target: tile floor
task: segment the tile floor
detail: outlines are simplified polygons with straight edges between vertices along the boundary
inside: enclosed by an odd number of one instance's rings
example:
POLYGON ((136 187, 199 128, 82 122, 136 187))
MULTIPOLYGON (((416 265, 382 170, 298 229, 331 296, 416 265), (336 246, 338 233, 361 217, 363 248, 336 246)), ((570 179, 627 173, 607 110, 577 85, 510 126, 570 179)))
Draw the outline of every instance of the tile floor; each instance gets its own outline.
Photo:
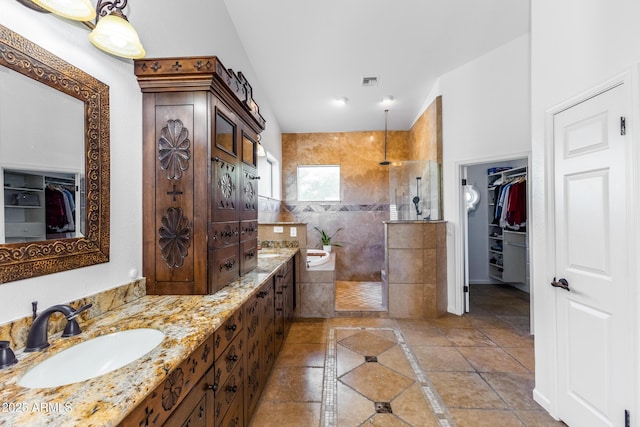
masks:
POLYGON ((382 300, 382 282, 376 282, 336 281, 335 311, 341 312, 358 311, 384 311, 382 300))
POLYGON ((533 339, 528 333, 528 295, 509 287, 486 285, 472 286, 471 301, 472 312, 463 316, 448 315, 434 320, 410 320, 375 318, 302 319, 294 323, 267 383, 251 425, 255 427, 272 426, 284 427, 339 426, 501 426, 565 426, 549 417, 531 398, 534 381, 533 339))

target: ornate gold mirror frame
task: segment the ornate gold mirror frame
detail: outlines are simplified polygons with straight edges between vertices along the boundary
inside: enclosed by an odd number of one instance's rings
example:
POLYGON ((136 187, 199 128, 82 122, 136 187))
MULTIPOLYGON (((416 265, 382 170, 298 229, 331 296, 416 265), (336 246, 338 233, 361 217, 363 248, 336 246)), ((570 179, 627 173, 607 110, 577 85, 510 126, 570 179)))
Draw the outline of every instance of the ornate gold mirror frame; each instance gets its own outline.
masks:
POLYGON ((101 263, 108 262, 110 238, 110 160, 109 87, 93 77, 0 24, 0 65, 6 67, 79 100, 84 103, 86 196, 84 213, 86 224, 84 237, 21 243, 0 244, 0 283, 4 283, 101 263))

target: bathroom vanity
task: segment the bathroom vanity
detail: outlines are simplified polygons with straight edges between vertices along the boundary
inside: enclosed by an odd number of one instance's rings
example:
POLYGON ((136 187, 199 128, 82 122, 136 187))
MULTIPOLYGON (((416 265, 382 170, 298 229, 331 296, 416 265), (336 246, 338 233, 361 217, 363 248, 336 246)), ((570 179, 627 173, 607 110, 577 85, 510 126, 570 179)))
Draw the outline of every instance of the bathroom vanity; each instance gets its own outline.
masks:
POLYGON ((293 296, 298 258, 298 249, 279 249, 260 259, 256 268, 213 295, 147 295, 85 322, 81 322, 82 334, 64 339, 57 334, 50 337, 51 347, 43 352, 28 353, 16 351, 18 363, 0 372, 3 383, 0 399, 6 405, 0 418, 0 426, 29 425, 92 425, 96 426, 185 425, 222 426, 226 427, 248 425, 290 325, 294 301, 293 296), (92 379, 54 388, 24 388, 17 383, 29 369, 63 350, 96 337, 120 331, 139 328, 158 329, 165 334, 165 339, 148 353, 123 367, 92 379))

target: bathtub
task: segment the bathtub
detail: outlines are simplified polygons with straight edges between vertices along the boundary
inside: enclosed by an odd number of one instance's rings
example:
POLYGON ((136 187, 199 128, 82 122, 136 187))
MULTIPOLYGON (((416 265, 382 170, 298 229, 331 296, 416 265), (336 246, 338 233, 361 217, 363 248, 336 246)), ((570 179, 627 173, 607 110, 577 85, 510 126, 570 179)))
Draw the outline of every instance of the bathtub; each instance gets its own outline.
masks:
POLYGON ((312 267, 321 265, 329 262, 331 254, 329 252, 319 249, 306 249, 307 253, 306 252, 307 267, 312 267))

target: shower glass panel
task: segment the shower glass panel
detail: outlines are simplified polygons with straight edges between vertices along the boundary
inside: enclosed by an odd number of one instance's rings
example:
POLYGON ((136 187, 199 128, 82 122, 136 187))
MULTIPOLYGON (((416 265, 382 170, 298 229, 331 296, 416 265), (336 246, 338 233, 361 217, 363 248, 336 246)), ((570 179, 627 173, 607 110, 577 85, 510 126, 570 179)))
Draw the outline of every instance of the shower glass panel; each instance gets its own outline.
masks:
POLYGON ((390 220, 442 220, 441 197, 441 180, 440 167, 436 161, 402 161, 391 163, 389 172, 390 204, 390 220))

